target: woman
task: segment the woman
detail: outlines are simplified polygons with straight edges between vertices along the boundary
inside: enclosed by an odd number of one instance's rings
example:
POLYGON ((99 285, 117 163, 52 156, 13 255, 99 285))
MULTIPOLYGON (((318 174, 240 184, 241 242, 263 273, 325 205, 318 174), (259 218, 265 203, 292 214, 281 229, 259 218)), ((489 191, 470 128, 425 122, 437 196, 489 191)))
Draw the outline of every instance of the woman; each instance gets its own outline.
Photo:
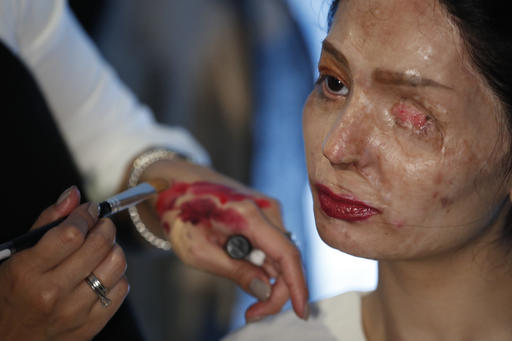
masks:
POLYGON ((312 305, 310 321, 304 323, 288 312, 247 326, 227 337, 228 340, 297 339, 332 340, 512 340, 512 289, 511 228, 507 220, 512 192, 511 167, 511 131, 510 34, 502 11, 485 2, 396 0, 354 1, 333 2, 331 13, 333 21, 323 45, 319 66, 320 78, 305 104, 303 119, 308 169, 313 195, 316 224, 320 236, 330 246, 357 256, 379 260, 379 278, 376 290, 368 293, 350 292, 312 305))

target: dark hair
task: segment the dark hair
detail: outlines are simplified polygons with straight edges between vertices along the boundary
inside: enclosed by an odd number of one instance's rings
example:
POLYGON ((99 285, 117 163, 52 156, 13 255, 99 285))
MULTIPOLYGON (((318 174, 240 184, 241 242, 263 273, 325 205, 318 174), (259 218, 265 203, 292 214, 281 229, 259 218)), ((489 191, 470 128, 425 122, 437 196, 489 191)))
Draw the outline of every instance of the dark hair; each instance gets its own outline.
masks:
MULTIPOLYGON (((441 5, 445 7, 453 22, 457 25, 471 59, 475 67, 483 76, 495 94, 500 100, 505 113, 507 129, 510 137, 512 134, 512 31, 510 27, 509 11, 507 11, 506 1, 483 0, 438 0, 441 5)), ((512 241, 512 210, 509 210, 507 218, 503 238, 512 241)), ((340 0, 333 0, 329 8, 327 21, 329 30, 340 0)), ((510 176, 512 172, 512 145, 506 161, 506 173, 510 176)))

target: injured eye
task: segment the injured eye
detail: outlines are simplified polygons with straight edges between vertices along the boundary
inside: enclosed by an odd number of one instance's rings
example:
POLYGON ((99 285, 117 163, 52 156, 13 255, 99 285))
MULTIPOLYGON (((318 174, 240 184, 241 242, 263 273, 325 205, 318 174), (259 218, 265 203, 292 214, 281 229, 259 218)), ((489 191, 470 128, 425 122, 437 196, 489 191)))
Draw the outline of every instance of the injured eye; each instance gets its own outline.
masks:
POLYGON ((413 105, 403 102, 401 102, 394 105, 391 110, 391 114, 395 117, 395 121, 399 126, 412 129, 415 132, 423 134, 427 134, 429 129, 432 124, 432 117, 413 105))

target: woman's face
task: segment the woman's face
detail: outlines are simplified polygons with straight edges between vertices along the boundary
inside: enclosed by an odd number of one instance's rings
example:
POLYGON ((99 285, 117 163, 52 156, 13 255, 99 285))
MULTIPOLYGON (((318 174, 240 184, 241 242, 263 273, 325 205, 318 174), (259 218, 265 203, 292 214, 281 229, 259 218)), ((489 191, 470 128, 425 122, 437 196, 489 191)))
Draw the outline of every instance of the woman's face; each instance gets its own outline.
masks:
POLYGON ((509 139, 497 101, 480 75, 473 71, 459 35, 441 6, 436 1, 386 0, 357 1, 342 0, 324 44, 319 65, 320 78, 305 104, 303 122, 309 176, 313 193, 316 222, 320 237, 331 246, 358 256, 381 259, 408 259, 429 256, 467 245, 477 237, 497 229, 492 222, 508 194, 510 186, 502 172, 509 139))

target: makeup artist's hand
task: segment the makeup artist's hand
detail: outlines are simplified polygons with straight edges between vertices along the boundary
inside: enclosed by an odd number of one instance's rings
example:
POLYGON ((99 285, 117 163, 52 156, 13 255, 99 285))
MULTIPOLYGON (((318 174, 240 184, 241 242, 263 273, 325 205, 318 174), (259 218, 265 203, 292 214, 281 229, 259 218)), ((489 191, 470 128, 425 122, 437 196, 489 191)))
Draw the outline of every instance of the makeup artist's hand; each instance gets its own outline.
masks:
POLYGON ((33 227, 41 226, 64 216, 69 215, 61 224, 47 232, 35 246, 17 253, 0 265, 0 340, 89 340, 100 331, 119 307, 127 294, 129 287, 124 275, 126 267, 126 263, 123 251, 115 242, 115 227, 110 219, 97 219, 97 205, 84 204, 79 206, 80 196, 77 187, 73 187, 62 194, 56 204, 43 211, 33 227), (92 271, 109 290, 108 296, 113 302, 107 307, 102 306, 97 296, 84 280, 92 271))
POLYGON ((231 279, 247 292, 257 297, 259 301, 247 309, 245 316, 247 321, 253 321, 280 311, 289 298, 298 317, 308 318, 308 293, 299 251, 286 235, 278 202, 246 187, 207 168, 187 163, 168 162, 168 169, 162 161, 160 170, 154 169, 147 173, 147 178, 162 177, 166 175, 172 185, 170 190, 160 194, 160 199, 168 194, 168 201, 162 205, 162 200, 159 201, 163 225, 174 251, 184 263, 217 275, 231 279), (223 247, 228 237, 234 233, 241 233, 249 239, 254 247, 263 250, 267 256, 262 267, 256 266, 244 260, 235 260, 229 257, 223 247), (271 278, 275 280, 271 286, 271 278))

